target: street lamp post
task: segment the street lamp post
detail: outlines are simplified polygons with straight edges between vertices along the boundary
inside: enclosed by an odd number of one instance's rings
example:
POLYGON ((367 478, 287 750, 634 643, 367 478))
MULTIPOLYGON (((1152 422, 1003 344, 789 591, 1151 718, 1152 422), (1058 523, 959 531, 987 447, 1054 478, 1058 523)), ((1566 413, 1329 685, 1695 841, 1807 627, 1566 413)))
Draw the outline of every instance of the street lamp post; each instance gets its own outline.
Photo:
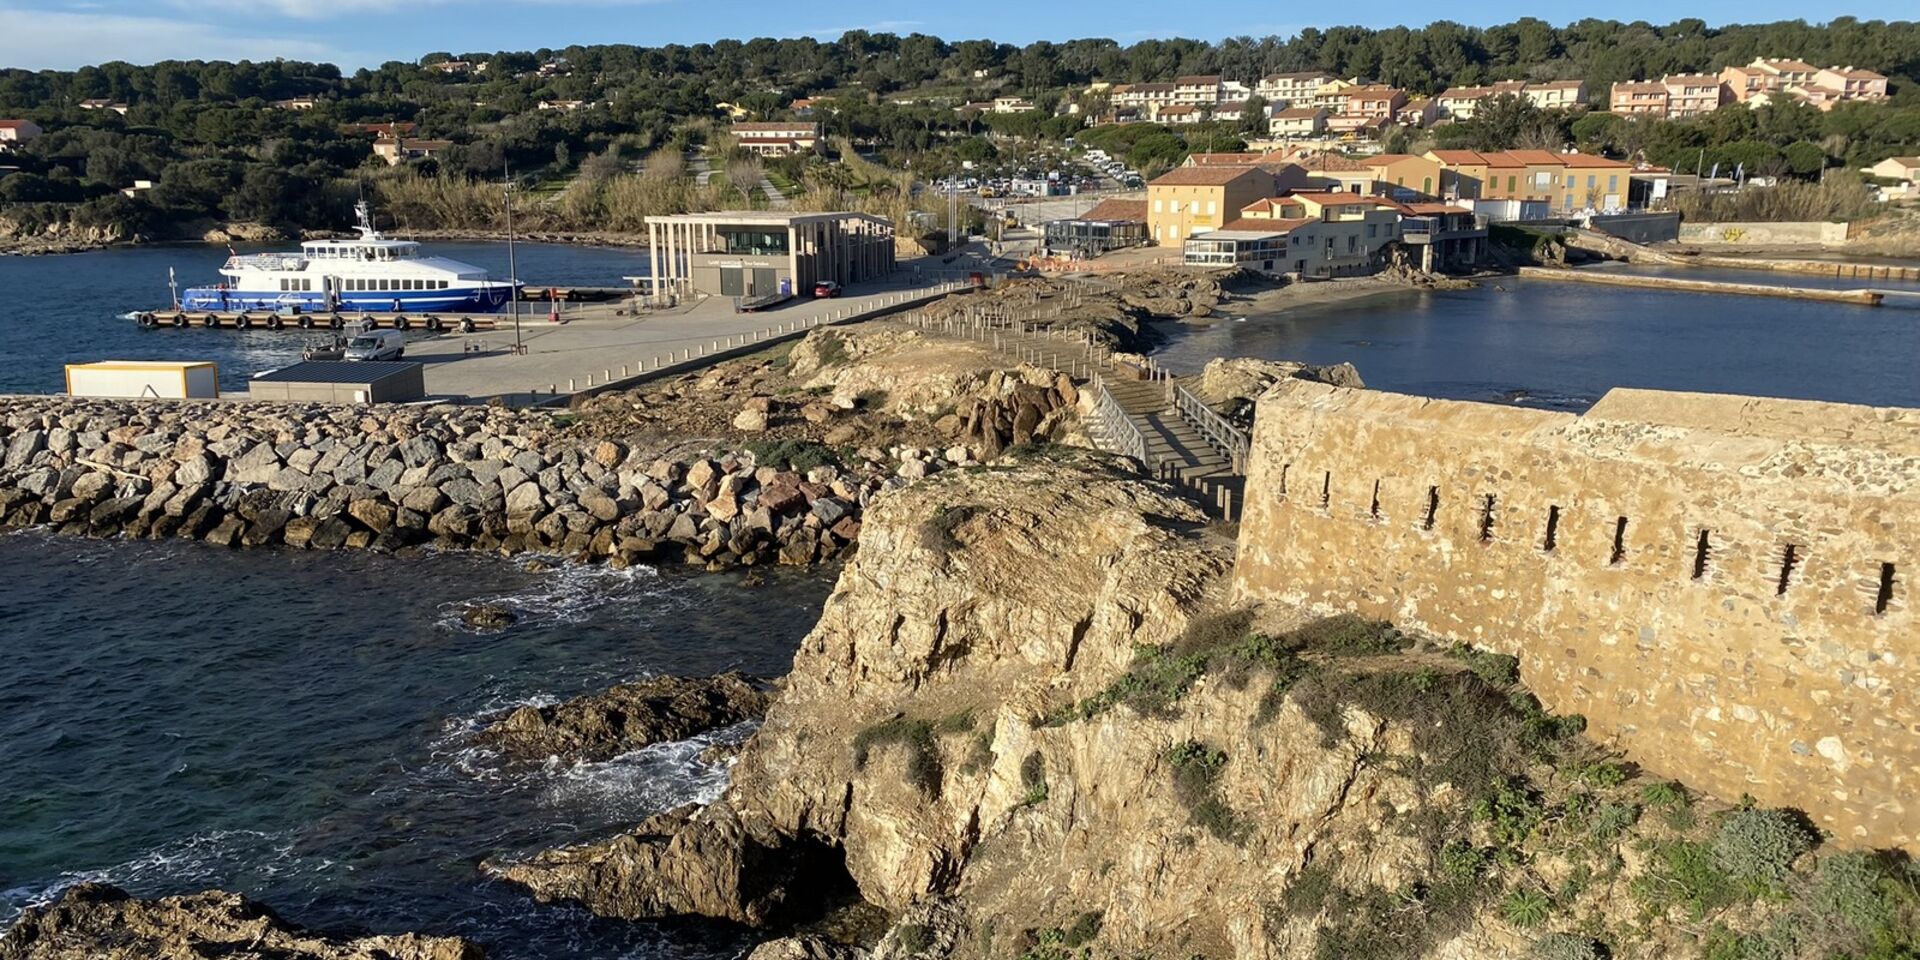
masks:
POLYGON ((509 261, 509 293, 516 341, 515 355, 522 352, 523 346, 519 304, 519 289, 511 203, 512 184, 509 166, 503 162, 504 190, 506 224, 509 261))

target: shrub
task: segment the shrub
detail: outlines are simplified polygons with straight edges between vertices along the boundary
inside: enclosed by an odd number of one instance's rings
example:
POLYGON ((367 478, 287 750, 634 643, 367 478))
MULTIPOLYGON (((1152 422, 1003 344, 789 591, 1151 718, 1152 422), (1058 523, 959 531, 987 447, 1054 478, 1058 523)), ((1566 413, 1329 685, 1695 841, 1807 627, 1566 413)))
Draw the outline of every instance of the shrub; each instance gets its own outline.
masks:
POLYGON ((1531 835, 1544 816, 1544 809, 1537 794, 1521 780, 1514 778, 1498 783, 1491 794, 1478 801, 1474 807, 1475 818, 1489 824, 1489 831, 1497 847, 1517 848, 1531 835))
POLYGON ((1022 805, 1031 806, 1044 801, 1048 795, 1048 788, 1046 780, 1044 759, 1038 751, 1032 751, 1024 758, 1020 767, 1021 780, 1026 792, 1021 801, 1022 805))
POLYGON ((1756 884, 1773 884, 1782 879, 1795 859, 1813 848, 1818 839, 1801 817, 1789 811, 1777 809, 1745 809, 1732 812, 1725 818, 1712 842, 1711 851, 1715 865, 1735 880, 1756 884))
POLYGON ((1136 648, 1134 662, 1128 671, 1105 690, 1059 711, 1049 718, 1049 723, 1057 725, 1078 719, 1091 719, 1122 703, 1147 716, 1165 717, 1177 714, 1176 706, 1195 682, 1206 673, 1207 654, 1199 652, 1176 656, 1169 647, 1145 645, 1136 648))
POLYGON ((901 924, 895 931, 896 943, 909 954, 917 954, 928 950, 933 944, 932 932, 927 926, 919 924, 901 924))
POLYGON ((838 466, 841 461, 829 447, 809 441, 794 439, 748 441, 741 447, 753 456, 756 464, 803 473, 821 466, 838 466))
POLYGON ((1724 872, 1718 868, 1711 853, 1705 845, 1693 841, 1679 840, 1655 844, 1651 849, 1645 872, 1631 881, 1630 890, 1636 898, 1658 910, 1681 906, 1692 918, 1699 919, 1709 911, 1727 905, 1735 900, 1737 891, 1724 872))
POLYGON ((1641 800, 1646 806, 1663 809, 1681 809, 1690 805, 1690 800, 1683 785, 1668 780, 1648 784, 1641 790, 1641 800))
POLYGON ((1534 942, 1528 953, 1529 960, 1605 960, 1607 954, 1599 942, 1589 938, 1567 933, 1551 933, 1534 942))
POLYGON ((1079 948, 1092 940, 1098 935, 1103 923, 1103 913, 1099 911, 1088 911, 1078 915, 1072 924, 1066 928, 1062 944, 1069 949, 1079 948))
POLYGON ((1501 913, 1508 922, 1523 928, 1537 927, 1547 920, 1553 908, 1553 901, 1545 892, 1534 889, 1523 889, 1511 890, 1500 904, 1501 913))
POLYGON ((1290 632, 1286 637, 1287 645, 1295 649, 1344 656, 1381 655, 1404 651, 1412 646, 1412 642, 1387 622, 1369 620, 1350 613, 1320 619, 1302 626, 1290 632))
POLYGON ((1194 740, 1169 748, 1166 758, 1173 770, 1175 794, 1188 810, 1193 823, 1204 828, 1217 839, 1232 841, 1237 838, 1241 828, 1233 812, 1217 794, 1217 780, 1227 761, 1226 754, 1194 740))
POLYGON ((936 507, 931 516, 918 527, 918 534, 921 546, 936 555, 940 560, 945 561, 952 552, 962 546, 956 535, 959 527, 976 514, 976 508, 969 506, 951 506, 943 504, 936 507))
POLYGON ((1438 863, 1442 876, 1450 880, 1463 882, 1477 879, 1485 869, 1491 859, 1488 852, 1475 847, 1465 839, 1455 838, 1447 843, 1441 850, 1438 863))
POLYGON ((1518 660, 1514 657, 1480 650, 1457 644, 1449 649, 1449 655, 1463 662, 1469 670, 1490 684, 1501 686, 1510 685, 1518 681, 1518 660))
POLYGON ((924 720, 893 718, 866 728, 856 734, 853 743, 855 770, 864 770, 875 747, 896 744, 906 745, 909 750, 906 772, 909 782, 931 798, 937 798, 940 790, 942 770, 938 747, 931 724, 924 720))
POLYGON ((1628 777, 1625 767, 1612 761, 1597 761, 1581 764, 1576 768, 1575 775, 1580 781, 1592 786, 1606 788, 1615 787, 1624 783, 1628 777))

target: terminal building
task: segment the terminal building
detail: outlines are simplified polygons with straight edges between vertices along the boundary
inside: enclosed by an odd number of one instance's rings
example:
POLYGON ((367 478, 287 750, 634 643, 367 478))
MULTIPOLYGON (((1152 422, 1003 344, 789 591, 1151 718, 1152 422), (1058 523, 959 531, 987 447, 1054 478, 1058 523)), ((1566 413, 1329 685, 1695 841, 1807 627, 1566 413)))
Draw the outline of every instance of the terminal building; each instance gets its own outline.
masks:
POLYGON ((746 298, 810 294, 815 285, 826 280, 848 285, 884 280, 895 268, 895 231, 891 220, 852 212, 724 211, 648 217, 649 263, 654 295, 709 295, 746 298))

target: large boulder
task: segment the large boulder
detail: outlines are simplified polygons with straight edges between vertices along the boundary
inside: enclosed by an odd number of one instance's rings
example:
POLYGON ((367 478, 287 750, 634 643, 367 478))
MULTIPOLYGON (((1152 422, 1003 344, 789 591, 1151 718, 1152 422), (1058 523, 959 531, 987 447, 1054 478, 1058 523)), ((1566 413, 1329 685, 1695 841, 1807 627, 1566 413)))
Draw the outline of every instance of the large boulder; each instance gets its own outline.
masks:
POLYGON ((769 697, 753 679, 737 672, 708 677, 657 677, 616 687, 550 706, 518 708, 478 733, 477 739, 519 759, 535 759, 556 756, 569 760, 601 761, 655 743, 683 740, 703 732, 762 717, 769 697))

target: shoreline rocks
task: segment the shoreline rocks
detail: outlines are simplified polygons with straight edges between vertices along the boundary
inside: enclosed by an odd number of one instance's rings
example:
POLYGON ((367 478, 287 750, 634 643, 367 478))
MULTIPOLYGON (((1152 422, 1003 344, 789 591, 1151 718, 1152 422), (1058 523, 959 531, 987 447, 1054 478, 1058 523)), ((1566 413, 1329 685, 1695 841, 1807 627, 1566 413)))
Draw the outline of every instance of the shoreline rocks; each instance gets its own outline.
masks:
POLYGON ((148 900, 135 899, 115 886, 85 882, 67 889, 55 903, 30 907, 0 937, 0 960, 195 960, 206 957, 271 957, 283 960, 484 960, 482 949, 465 939, 404 934, 346 938, 320 934, 288 924, 265 906, 237 893, 218 891, 148 900))
POLYGON ((684 740, 709 731, 764 717, 770 698, 755 680, 737 671, 708 677, 658 677, 618 686, 551 706, 522 706, 480 731, 474 739, 524 762, 553 756, 569 761, 602 761, 656 743, 684 740))
POLYGON ((623 564, 681 557, 711 569, 766 563, 801 565, 836 559, 853 547, 865 503, 894 480, 895 459, 919 458, 918 451, 878 452, 846 468, 824 464, 802 473, 758 465, 751 454, 705 450, 679 459, 658 459, 611 439, 568 436, 550 415, 482 407, 366 408, 324 405, 114 401, 48 397, 12 399, 0 406, 0 530, 44 526, 73 536, 196 539, 224 546, 395 550, 422 545, 512 553, 546 552, 623 564))

